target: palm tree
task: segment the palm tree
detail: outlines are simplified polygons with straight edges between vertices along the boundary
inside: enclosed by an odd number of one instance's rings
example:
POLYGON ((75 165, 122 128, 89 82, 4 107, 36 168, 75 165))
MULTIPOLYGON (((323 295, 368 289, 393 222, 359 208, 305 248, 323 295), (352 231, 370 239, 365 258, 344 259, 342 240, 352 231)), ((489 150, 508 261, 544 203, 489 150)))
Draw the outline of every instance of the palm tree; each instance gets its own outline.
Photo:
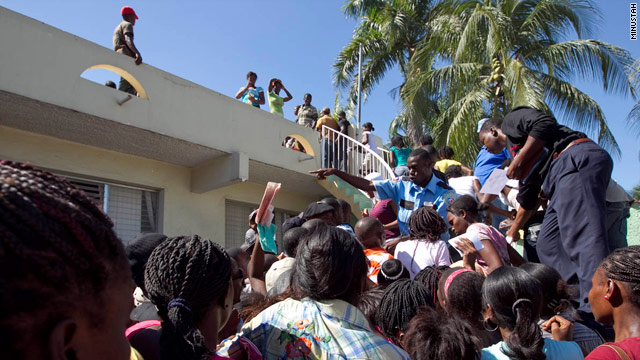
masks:
POLYGON ((442 98, 447 105, 434 122, 434 138, 437 144, 449 144, 454 148, 460 161, 472 163, 480 145, 477 139, 476 126, 478 120, 487 116, 502 116, 512 108, 522 105, 527 105, 555 114, 560 121, 597 138, 600 144, 615 155, 619 155, 620 150, 608 126, 602 110, 596 101, 571 83, 572 79, 585 78, 598 82, 606 91, 636 97, 633 81, 633 60, 628 51, 602 41, 583 38, 599 19, 599 12, 589 0, 442 0, 438 16, 430 18, 429 33, 420 42, 411 60, 407 65, 407 81, 400 94, 406 105, 427 94, 436 95, 442 98), (577 35, 578 40, 565 40, 571 33, 577 35))
MULTIPOLYGON (((348 0, 342 8, 346 16, 359 20, 352 39, 340 52, 334 65, 334 80, 339 89, 348 91, 348 99, 352 109, 357 97, 357 71, 359 47, 362 46, 363 52, 362 87, 365 98, 389 70, 397 66, 404 77, 407 71, 407 64, 412 61, 416 48, 428 32, 427 26, 432 15, 432 0, 348 0)), ((423 113, 434 113, 436 107, 430 96, 420 96, 412 103, 406 104, 407 111, 393 121, 391 128, 395 131, 401 128, 416 142, 427 127, 425 121, 410 121, 416 117, 414 113, 421 113, 420 120, 424 118, 423 113)), ((396 90, 401 89, 402 83, 396 90)))

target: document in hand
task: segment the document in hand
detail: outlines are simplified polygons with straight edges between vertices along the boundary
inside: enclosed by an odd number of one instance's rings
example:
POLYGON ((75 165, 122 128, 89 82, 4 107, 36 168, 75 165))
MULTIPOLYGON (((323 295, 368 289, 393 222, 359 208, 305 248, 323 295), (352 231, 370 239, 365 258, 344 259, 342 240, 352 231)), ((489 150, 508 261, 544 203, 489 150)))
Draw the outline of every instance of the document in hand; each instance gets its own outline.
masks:
POLYGON ((472 242, 474 246, 478 251, 483 249, 484 247, 479 236, 477 232, 468 232, 464 234, 448 240, 449 244, 455 248, 462 257, 463 253, 457 248, 460 243, 462 238, 467 239, 472 242))
POLYGON ((502 190, 507 183, 508 179, 506 170, 495 168, 481 189, 480 193, 499 195, 502 190))

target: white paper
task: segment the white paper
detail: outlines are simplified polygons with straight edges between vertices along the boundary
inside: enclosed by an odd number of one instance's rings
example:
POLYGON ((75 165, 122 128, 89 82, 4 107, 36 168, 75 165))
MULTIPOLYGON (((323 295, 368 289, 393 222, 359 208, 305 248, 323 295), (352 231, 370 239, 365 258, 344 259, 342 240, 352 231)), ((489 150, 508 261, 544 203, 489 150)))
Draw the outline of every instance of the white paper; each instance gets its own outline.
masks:
POLYGON ((490 194, 497 195, 501 192, 504 187, 509 179, 507 178, 506 170, 500 169, 494 169, 485 183, 481 189, 480 193, 490 194))
POLYGON ((479 251, 485 248, 484 247, 480 238, 477 232, 469 232, 464 234, 448 240, 449 244, 455 248, 462 257, 464 255, 463 254, 457 247, 461 241, 460 239, 463 238, 467 239, 472 242, 477 251, 479 251))

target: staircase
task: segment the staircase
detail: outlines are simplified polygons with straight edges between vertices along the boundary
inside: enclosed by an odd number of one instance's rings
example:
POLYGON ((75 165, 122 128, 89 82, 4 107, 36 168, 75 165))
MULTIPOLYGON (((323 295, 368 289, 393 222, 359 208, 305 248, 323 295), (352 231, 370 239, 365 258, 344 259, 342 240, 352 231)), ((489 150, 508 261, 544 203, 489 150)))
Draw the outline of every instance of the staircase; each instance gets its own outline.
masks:
MULTIPOLYGON (((336 158, 338 164, 344 164, 345 159, 348 166, 341 169, 351 175, 363 177, 367 175, 376 179, 390 179, 395 177, 393 171, 389 165, 378 153, 354 139, 331 128, 323 126, 321 133, 322 135, 322 141, 326 138, 333 140, 344 149, 347 149, 346 155, 338 151, 336 158)), ((325 188, 330 194, 337 198, 345 200, 351 205, 353 214, 359 219, 362 217, 361 213, 364 209, 371 208, 374 203, 367 193, 352 186, 335 175, 331 175, 325 180, 317 180, 319 184, 325 188)), ((321 145, 321 153, 322 159, 325 159, 325 147, 321 145)))

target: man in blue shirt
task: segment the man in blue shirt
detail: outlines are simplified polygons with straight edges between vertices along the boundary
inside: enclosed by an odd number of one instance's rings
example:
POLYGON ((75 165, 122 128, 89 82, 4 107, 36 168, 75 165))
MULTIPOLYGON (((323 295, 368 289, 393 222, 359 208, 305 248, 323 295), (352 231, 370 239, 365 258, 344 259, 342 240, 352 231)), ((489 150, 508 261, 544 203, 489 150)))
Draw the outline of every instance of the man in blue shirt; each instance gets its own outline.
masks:
MULTIPOLYGON (((409 234, 408 227, 409 218, 414 211, 423 206, 431 206, 436 209, 446 222, 446 209, 456 198, 455 192, 446 182, 433 174, 434 163, 426 150, 420 148, 412 151, 407 160, 407 166, 409 170, 409 176, 386 180, 371 181, 357 176, 351 175, 336 169, 321 169, 309 172, 316 175, 319 180, 331 175, 335 175, 355 187, 364 191, 377 191, 381 200, 392 199, 398 206, 398 224, 402 236, 409 234)), ((448 238, 448 233, 444 233, 443 239, 448 238)))

